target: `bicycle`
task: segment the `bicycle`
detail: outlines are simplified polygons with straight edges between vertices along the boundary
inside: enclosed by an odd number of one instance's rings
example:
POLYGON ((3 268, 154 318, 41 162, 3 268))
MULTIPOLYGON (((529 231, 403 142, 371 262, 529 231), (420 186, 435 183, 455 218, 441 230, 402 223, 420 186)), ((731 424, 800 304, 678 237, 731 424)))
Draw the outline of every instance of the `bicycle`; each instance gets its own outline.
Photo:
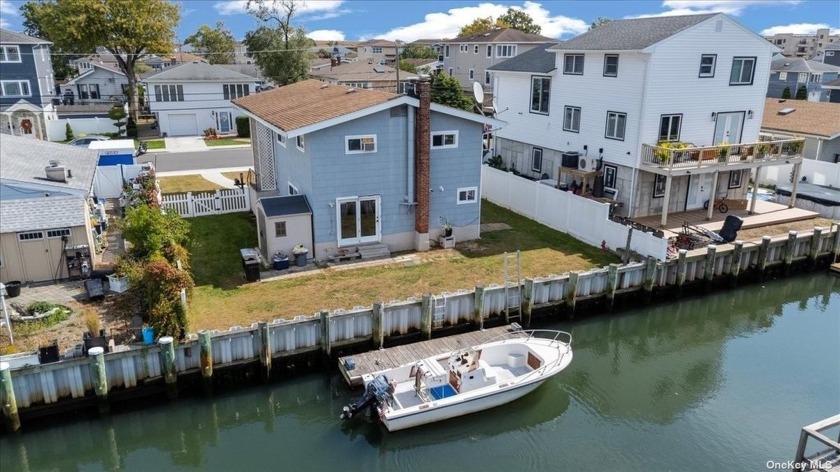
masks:
MULTIPOLYGON (((713 208, 723 214, 728 212, 728 207, 725 202, 725 198, 721 197, 714 200, 713 204, 713 208)), ((706 211, 709 207, 710 201, 706 200, 703 206, 706 211)))

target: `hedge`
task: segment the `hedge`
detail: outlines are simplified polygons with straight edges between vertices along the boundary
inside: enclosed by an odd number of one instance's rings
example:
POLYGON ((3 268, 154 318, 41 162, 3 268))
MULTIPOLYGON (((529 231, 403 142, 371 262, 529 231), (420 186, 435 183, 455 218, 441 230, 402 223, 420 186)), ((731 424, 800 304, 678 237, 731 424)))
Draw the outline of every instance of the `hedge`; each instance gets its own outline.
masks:
POLYGON ((246 116, 237 116, 235 122, 236 120, 237 135, 241 138, 250 138, 250 129, 249 118, 246 116))

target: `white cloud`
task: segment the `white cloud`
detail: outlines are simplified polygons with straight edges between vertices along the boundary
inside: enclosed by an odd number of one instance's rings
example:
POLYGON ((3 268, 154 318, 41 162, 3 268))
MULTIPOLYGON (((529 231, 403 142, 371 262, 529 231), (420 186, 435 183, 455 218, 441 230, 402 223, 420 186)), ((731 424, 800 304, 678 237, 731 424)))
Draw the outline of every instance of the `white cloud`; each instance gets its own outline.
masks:
POLYGON ((5 28, 9 28, 11 25, 7 19, 8 16, 19 16, 19 9, 8 0, 0 0, 0 27, 5 28))
MULTIPOLYGON (((345 2, 342 0, 309 0, 301 5, 296 15, 300 19, 318 20, 321 19, 333 18, 349 12, 349 10, 341 10, 339 7, 345 2)), ((230 15, 247 13, 247 0, 230 0, 232 1, 219 2, 215 3, 214 8, 222 15, 230 15)))
MULTIPOLYGON (((796 23, 798 24, 779 25, 768 28, 761 31, 760 34, 764 36, 769 36, 777 34, 782 34, 786 33, 791 34, 815 34, 818 29, 830 28, 830 25, 823 23, 796 23)), ((837 30, 832 29, 831 34, 837 34, 837 30)))
POLYGON ((342 41, 346 39, 344 33, 338 30, 316 30, 311 32, 307 33, 307 37, 314 40, 323 41, 342 41))
POLYGON ((712 13, 725 13, 732 16, 738 16, 748 7, 770 6, 783 5, 795 5, 801 2, 801 0, 664 0, 661 5, 668 10, 656 13, 644 14, 628 16, 624 18, 637 18, 686 15, 712 13))
POLYGON ((436 12, 425 15, 423 22, 396 28, 367 38, 374 37, 393 40, 412 41, 423 38, 452 38, 456 37, 460 28, 472 22, 476 19, 491 16, 495 18, 504 14, 509 7, 524 11, 534 19, 535 23, 541 26, 543 36, 557 38, 565 34, 578 34, 584 32, 588 29, 588 23, 582 20, 561 15, 553 16, 541 4, 529 1, 525 1, 521 6, 489 3, 483 3, 473 6, 454 8, 444 12, 436 12))

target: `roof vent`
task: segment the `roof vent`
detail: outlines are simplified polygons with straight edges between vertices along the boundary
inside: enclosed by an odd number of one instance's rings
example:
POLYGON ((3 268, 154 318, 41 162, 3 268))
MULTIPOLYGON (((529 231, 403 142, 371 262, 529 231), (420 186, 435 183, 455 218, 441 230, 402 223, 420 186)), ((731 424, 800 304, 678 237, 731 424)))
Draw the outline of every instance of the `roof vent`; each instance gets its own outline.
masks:
POLYGON ((327 83, 322 83, 322 86, 321 84, 320 89, 324 89, 328 87, 330 85, 327 83))
POLYGON ((795 111, 795 108, 785 108, 778 111, 778 115, 787 115, 795 111))
POLYGON ((356 88, 352 87, 350 87, 347 91, 346 93, 351 94, 349 93, 354 93, 356 92, 356 88))
POLYGON ((57 160, 50 160, 49 163, 50 167, 56 167, 58 166, 60 162, 57 160))
POLYGON ((46 179, 51 181, 62 182, 66 182, 66 175, 64 166, 59 166, 50 166, 45 168, 46 175, 46 179))
POLYGON ((386 68, 383 66, 379 65, 374 67, 374 71, 377 73, 382 73, 386 72, 386 68))

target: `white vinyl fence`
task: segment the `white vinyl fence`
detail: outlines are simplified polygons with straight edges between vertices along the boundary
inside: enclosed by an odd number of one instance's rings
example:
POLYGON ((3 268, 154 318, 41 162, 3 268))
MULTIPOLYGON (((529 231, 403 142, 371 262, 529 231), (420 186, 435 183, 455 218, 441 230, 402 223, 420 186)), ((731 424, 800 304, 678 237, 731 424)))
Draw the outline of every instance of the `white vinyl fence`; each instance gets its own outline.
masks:
POLYGON ((251 210, 251 203, 249 195, 250 188, 246 186, 241 189, 237 188, 195 193, 191 192, 175 194, 168 194, 162 195, 162 204, 163 208, 176 211, 183 217, 190 217, 249 211, 251 210))
POLYGON ((144 170, 149 170, 148 165, 120 165, 109 166, 97 166, 94 181, 94 193, 97 198, 119 198, 123 189, 123 183, 135 178, 144 170))
MULTIPOLYGON (((593 246, 600 247, 604 242, 610 249, 625 247, 628 233, 629 227, 609 220, 609 204, 580 197, 573 194, 484 165, 482 169, 482 178, 481 193, 487 200, 552 228, 566 233, 593 246)), ((667 240, 633 229, 630 248, 639 254, 665 261, 667 252, 667 240)))
POLYGON ((66 118, 46 121, 47 135, 49 141, 64 141, 66 138, 66 124, 69 123, 76 138, 82 134, 91 134, 114 133, 119 129, 114 125, 115 121, 108 118, 95 118, 66 118))
MULTIPOLYGON (((800 174, 800 179, 805 177, 807 182, 812 184, 832 187, 836 188, 840 187, 840 164, 810 159, 803 159, 800 174)), ((793 164, 777 166, 770 166, 762 168, 759 174, 758 179, 759 185, 790 186, 793 168, 793 164)))

